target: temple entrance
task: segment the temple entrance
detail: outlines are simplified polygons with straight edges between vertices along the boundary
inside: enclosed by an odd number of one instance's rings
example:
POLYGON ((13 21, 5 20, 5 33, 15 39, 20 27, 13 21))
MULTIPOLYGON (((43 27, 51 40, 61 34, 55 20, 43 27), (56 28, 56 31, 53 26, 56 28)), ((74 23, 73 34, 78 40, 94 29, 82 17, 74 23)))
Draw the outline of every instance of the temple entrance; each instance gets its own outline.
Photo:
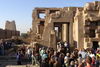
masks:
POLYGON ((99 41, 93 41, 93 46, 92 47, 94 50, 98 48, 99 47, 98 42, 99 41))
POLYGON ((65 22, 55 22, 54 25, 54 29, 56 33, 56 38, 57 42, 60 41, 64 41, 62 42, 66 41, 69 42, 69 23, 65 22))

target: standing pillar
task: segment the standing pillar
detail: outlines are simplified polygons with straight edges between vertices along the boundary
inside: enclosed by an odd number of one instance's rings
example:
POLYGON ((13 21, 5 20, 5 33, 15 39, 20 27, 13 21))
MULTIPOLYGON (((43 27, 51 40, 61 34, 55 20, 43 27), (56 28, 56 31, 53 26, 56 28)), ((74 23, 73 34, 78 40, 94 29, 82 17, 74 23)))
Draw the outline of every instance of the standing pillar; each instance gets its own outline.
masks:
POLYGON ((63 41, 67 41, 68 43, 68 37, 69 39, 68 32, 68 24, 62 24, 62 39, 63 41))
POLYGON ((39 24, 37 24, 37 25, 36 28, 37 26, 36 32, 39 33, 39 24))

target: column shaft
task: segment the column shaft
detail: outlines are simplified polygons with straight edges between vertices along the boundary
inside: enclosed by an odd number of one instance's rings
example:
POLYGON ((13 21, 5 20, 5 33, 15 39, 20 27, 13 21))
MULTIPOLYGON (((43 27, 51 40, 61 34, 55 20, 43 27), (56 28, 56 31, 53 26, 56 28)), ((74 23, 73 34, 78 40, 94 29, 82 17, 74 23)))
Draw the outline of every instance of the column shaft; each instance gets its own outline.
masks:
POLYGON ((63 41, 67 41, 68 43, 68 37, 69 39, 68 32, 69 34, 68 29, 68 24, 62 24, 62 39, 63 41))

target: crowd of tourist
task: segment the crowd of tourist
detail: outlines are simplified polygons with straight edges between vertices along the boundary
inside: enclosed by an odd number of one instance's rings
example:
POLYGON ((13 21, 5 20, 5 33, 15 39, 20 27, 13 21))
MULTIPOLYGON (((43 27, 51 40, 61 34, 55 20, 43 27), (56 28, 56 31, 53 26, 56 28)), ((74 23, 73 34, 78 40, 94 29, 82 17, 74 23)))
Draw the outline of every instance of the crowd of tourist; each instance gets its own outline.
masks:
POLYGON ((5 50, 7 50, 11 48, 13 47, 11 46, 15 44, 9 41, 0 40, 0 56, 6 55, 5 54, 5 50))
POLYGON ((73 51, 71 50, 69 45, 66 41, 65 43, 63 42, 64 43, 59 42, 57 45, 57 49, 55 51, 53 48, 49 47, 47 48, 43 47, 39 47, 36 45, 31 47, 27 47, 23 46, 22 49, 21 47, 17 54, 18 64, 21 64, 21 55, 26 56, 27 56, 27 58, 32 60, 32 59, 34 56, 36 60, 36 64, 38 61, 40 65, 40 67, 100 67, 100 48, 98 48, 95 50, 91 48, 92 49, 83 49, 77 50, 79 49, 74 49, 73 51))

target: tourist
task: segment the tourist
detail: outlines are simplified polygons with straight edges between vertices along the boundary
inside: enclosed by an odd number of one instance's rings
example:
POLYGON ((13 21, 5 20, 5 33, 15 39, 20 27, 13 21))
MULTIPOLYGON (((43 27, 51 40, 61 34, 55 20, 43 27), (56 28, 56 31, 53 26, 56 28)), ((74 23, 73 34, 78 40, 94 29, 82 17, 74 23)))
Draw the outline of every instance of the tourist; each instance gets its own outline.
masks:
POLYGON ((49 67, 48 59, 46 58, 41 62, 40 67, 49 67))
POLYGON ((49 62, 49 67, 53 67, 55 62, 55 60, 54 56, 52 56, 49 62))
POLYGON ((61 50, 61 42, 58 42, 57 45, 57 52, 60 52, 61 50))
POLYGON ((2 41, 0 44, 0 55, 2 55, 3 57, 4 53, 4 46, 2 41))
POLYGON ((77 59, 79 64, 81 64, 83 59, 82 60, 82 56, 83 55, 79 54, 78 59, 77 59))
POLYGON ((69 67, 69 58, 70 57, 66 56, 65 55, 64 62, 65 67, 69 67))
POLYGON ((96 54, 96 67, 100 67, 100 48, 98 48, 96 54))
MULTIPOLYGON (((98 50, 95 57, 95 53, 90 50, 86 51, 88 50, 80 50, 80 51, 77 49, 72 50, 68 52, 67 53, 65 47, 67 46, 64 46, 64 43, 59 43, 61 44, 61 48, 60 52, 59 50, 54 50, 53 48, 49 47, 46 48, 44 47, 39 48, 39 47, 35 45, 35 46, 30 48, 30 47, 26 49, 25 47, 26 54, 25 57, 28 53, 28 55, 32 54, 30 55, 35 57, 33 59, 35 64, 40 64, 40 67, 99 67, 100 65, 100 53, 98 50), (32 52, 32 53, 30 52, 31 50, 32 52), (38 62, 40 63, 37 63, 38 62)), ((17 61, 18 59, 17 63, 20 64, 21 64, 22 60, 21 62, 22 58, 22 55, 25 55, 23 54, 21 54, 21 52, 23 53, 23 50, 21 50, 17 56, 17 61), (20 53, 21 55, 21 56, 20 58, 20 53)), ((70 49, 69 47, 68 49, 70 49)))
POLYGON ((42 61, 46 58, 48 58, 48 55, 44 49, 44 52, 41 57, 42 61))
POLYGON ((81 64, 80 62, 78 65, 78 67, 85 67, 85 60, 83 60, 81 64))
POLYGON ((22 53, 25 55, 26 51, 26 48, 24 44, 23 45, 21 48, 22 53))
POLYGON ((69 64, 72 62, 70 61, 75 61, 73 54, 71 53, 69 60, 69 64))
POLYGON ((74 61, 71 61, 70 66, 68 67, 74 67, 75 64, 74 61))
POLYGON ((92 64, 92 58, 89 56, 87 56, 86 59, 86 67, 92 67, 91 62, 92 64))
POLYGON ((93 55, 92 60, 92 67, 95 67, 96 65, 96 59, 93 55))
POLYGON ((61 67, 60 61, 59 63, 57 56, 55 59, 55 63, 54 63, 53 67, 61 67))
POLYGON ((85 49, 81 49, 78 54, 81 54, 83 59, 87 59, 86 58, 88 55, 85 49))
POLYGON ((91 58, 96 56, 95 55, 92 51, 91 51, 89 51, 89 55, 91 58))
POLYGON ((76 60, 75 63, 75 65, 73 66, 78 67, 78 63, 79 65, 78 60, 76 60))
POLYGON ((17 59, 17 65, 21 65, 22 63, 21 64, 22 60, 22 55, 20 50, 19 50, 16 57, 17 59))
POLYGON ((61 53, 59 56, 59 62, 61 63, 61 67, 64 67, 65 63, 64 65, 64 53, 61 53))
POLYGON ((29 60, 31 59, 32 52, 31 47, 27 47, 26 54, 29 60))

